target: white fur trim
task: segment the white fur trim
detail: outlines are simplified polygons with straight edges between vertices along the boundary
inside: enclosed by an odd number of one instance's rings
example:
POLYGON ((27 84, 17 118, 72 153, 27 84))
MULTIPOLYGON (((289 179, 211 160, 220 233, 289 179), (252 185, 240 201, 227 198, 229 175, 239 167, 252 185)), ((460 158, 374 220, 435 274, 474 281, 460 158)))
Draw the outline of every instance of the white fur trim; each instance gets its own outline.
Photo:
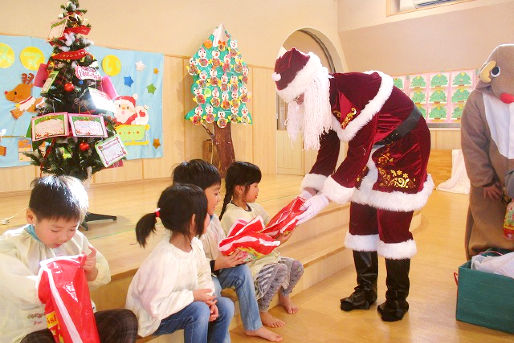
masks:
POLYGON ((344 133, 342 129, 341 124, 338 119, 334 116, 332 116, 332 120, 331 125, 332 123, 331 129, 336 132, 339 139, 342 140, 343 140, 344 136, 344 133))
POLYGON ((301 185, 301 189, 309 188, 313 188, 319 191, 323 188, 324 183, 327 178, 327 176, 319 174, 306 174, 302 181, 301 185))
POLYGON ((377 248, 379 240, 379 234, 373 235, 353 235, 349 232, 347 232, 345 237, 344 246, 355 251, 377 251, 377 248))
POLYGON ((332 177, 328 177, 325 181, 321 192, 329 199, 340 204, 346 203, 351 199, 355 189, 354 187, 350 188, 345 187, 336 182, 332 177))
POLYGON ((307 53, 310 57, 305 66, 297 73, 295 78, 287 85, 287 87, 281 90, 277 90, 277 94, 287 103, 293 101, 297 96, 301 95, 310 84, 313 79, 315 74, 319 72, 323 67, 319 58, 319 57, 312 53, 307 53))
POLYGON ((374 98, 370 100, 355 119, 350 121, 346 128, 342 130, 342 140, 346 141, 350 141, 362 127, 368 123, 373 118, 375 114, 379 112, 384 104, 390 98, 394 83, 392 77, 379 71, 368 71, 366 74, 370 74, 376 72, 381 76, 381 83, 378 91, 374 98))
POLYGON ((272 75, 272 78, 275 82, 280 80, 281 79, 281 75, 277 73, 274 72, 272 75))
POLYGON ((378 171, 372 159, 372 153, 366 167, 370 169, 367 174, 362 180, 360 187, 353 193, 352 201, 361 204, 366 204, 376 208, 384 209, 392 211, 400 211, 404 212, 417 210, 423 207, 426 203, 434 187, 434 183, 429 173, 420 193, 410 194, 398 191, 390 192, 384 192, 371 189, 378 179, 378 171))
POLYGON ((413 257, 417 253, 417 249, 415 241, 411 239, 407 241, 398 243, 386 243, 382 241, 378 241, 377 253, 387 259, 393 259, 397 260, 402 259, 409 259, 413 257))

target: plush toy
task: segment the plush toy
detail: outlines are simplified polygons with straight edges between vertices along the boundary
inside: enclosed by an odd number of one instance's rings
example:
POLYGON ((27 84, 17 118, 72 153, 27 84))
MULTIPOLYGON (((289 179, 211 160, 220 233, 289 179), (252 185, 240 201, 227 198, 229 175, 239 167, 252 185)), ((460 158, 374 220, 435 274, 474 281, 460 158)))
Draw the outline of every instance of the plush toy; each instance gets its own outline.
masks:
POLYGON ((513 168, 514 158, 514 44, 504 44, 495 48, 480 70, 480 80, 468 99, 464 109, 462 118, 461 141, 465 164, 471 184, 470 198, 467 218, 465 243, 467 257, 475 255, 490 247, 504 248, 514 250, 514 241, 508 240, 503 237, 503 224, 506 208, 504 193, 505 182, 513 168))

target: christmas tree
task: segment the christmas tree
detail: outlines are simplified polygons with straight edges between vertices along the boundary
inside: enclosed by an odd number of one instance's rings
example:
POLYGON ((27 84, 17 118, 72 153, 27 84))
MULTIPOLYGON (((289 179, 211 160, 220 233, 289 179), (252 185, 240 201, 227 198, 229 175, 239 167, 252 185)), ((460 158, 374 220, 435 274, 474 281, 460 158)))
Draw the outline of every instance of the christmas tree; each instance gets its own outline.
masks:
POLYGON ((437 103, 446 103, 447 99, 445 92, 439 89, 436 89, 430 96, 430 102, 437 103))
POLYGON ((448 78, 443 74, 436 74, 431 80, 431 87, 435 88, 436 87, 444 87, 448 85, 448 78))
POLYGON ((191 89, 196 107, 188 112, 185 118, 191 121, 196 125, 202 125, 209 134, 218 153, 220 170, 223 176, 228 167, 235 159, 231 136, 231 123, 252 124, 252 119, 247 106, 249 99, 247 84, 249 70, 238 49, 237 42, 220 24, 190 60, 188 68, 189 74, 193 76, 193 83, 191 89), (214 134, 209 127, 211 123, 214 127, 214 134))
POLYGON ((460 72, 453 80, 452 84, 456 86, 461 85, 465 85, 470 86, 472 82, 471 81, 471 77, 465 72, 460 72))
POLYGON ((452 98, 452 102, 456 103, 457 102, 465 102, 469 96, 470 94, 470 93, 467 89, 463 88, 459 88, 453 93, 452 98))
MULTIPOLYGON (((84 16, 87 11, 80 8, 79 0, 71 0, 60 6, 63 11, 53 25, 48 38, 53 50, 47 64, 41 64, 36 79, 43 78, 43 82, 41 94, 46 102, 39 107, 37 117, 33 118, 29 133, 32 133, 33 152, 27 154, 32 160, 32 164, 40 166, 42 172, 59 175, 69 175, 85 180, 94 173, 114 163, 113 161, 106 161, 99 153, 104 142, 112 142, 117 138, 112 119, 104 114, 113 111, 111 99, 102 91, 102 87, 113 86, 108 79, 102 78, 98 71, 99 67, 97 60, 86 49, 94 43, 86 38, 91 28, 84 16), (36 124, 45 129, 36 130, 36 124)), ((120 152, 125 150, 118 145, 120 152)))
POLYGON ((425 79, 421 76, 418 75, 413 78, 411 82, 411 88, 426 88, 426 83, 425 79))
POLYGON ((434 106, 431 110, 429 114, 429 118, 435 120, 439 120, 446 119, 447 114, 446 112, 446 108, 442 106, 434 106))

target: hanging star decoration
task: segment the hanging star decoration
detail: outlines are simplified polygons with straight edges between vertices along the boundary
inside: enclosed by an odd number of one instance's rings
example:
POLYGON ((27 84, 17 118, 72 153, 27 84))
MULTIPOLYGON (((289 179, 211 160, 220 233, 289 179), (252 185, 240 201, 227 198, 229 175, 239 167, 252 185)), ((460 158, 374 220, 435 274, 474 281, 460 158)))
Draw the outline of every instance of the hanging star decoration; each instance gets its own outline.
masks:
POLYGON ((132 78, 130 77, 132 76, 125 76, 124 79, 124 84, 129 87, 131 87, 131 86, 134 82, 132 78))
POLYGON ((145 68, 146 67, 144 63, 140 60, 141 61, 136 62, 136 70, 139 71, 143 71, 145 68))
POLYGON ((154 94, 154 93, 156 89, 156 88, 153 84, 153 83, 151 84, 146 87, 148 92, 149 93, 154 94))
POLYGON ((157 138, 153 140, 153 145, 155 149, 159 148, 161 145, 160 140, 157 138))

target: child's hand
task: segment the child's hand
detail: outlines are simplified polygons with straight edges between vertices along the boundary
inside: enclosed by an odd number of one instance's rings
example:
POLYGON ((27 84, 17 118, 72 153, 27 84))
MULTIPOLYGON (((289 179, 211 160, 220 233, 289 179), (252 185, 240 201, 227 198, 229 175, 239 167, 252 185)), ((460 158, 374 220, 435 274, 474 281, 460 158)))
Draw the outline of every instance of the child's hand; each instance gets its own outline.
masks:
POLYGON ((211 296, 212 290, 210 289, 198 289, 193 291, 194 300, 203 302, 210 306, 215 303, 216 296, 212 295, 211 296))
POLYGON ((210 306, 209 305, 210 311, 209 323, 217 319, 219 315, 218 309, 216 305, 214 304, 210 306))
POLYGON ((86 277, 88 281, 92 281, 96 279, 98 273, 98 269, 96 267, 96 250, 93 246, 88 246, 91 251, 89 255, 86 258, 83 268, 85 271, 86 277))
POLYGON ((247 257, 247 253, 243 251, 239 250, 237 250, 232 254, 228 256, 227 256, 220 254, 220 255, 215 261, 215 268, 213 269, 217 270, 226 268, 230 268, 238 265, 244 263, 247 257))
POLYGON ((281 243, 282 244, 288 241, 291 236, 292 236, 291 232, 286 232, 288 233, 282 233, 276 237, 276 240, 279 240, 281 243))

